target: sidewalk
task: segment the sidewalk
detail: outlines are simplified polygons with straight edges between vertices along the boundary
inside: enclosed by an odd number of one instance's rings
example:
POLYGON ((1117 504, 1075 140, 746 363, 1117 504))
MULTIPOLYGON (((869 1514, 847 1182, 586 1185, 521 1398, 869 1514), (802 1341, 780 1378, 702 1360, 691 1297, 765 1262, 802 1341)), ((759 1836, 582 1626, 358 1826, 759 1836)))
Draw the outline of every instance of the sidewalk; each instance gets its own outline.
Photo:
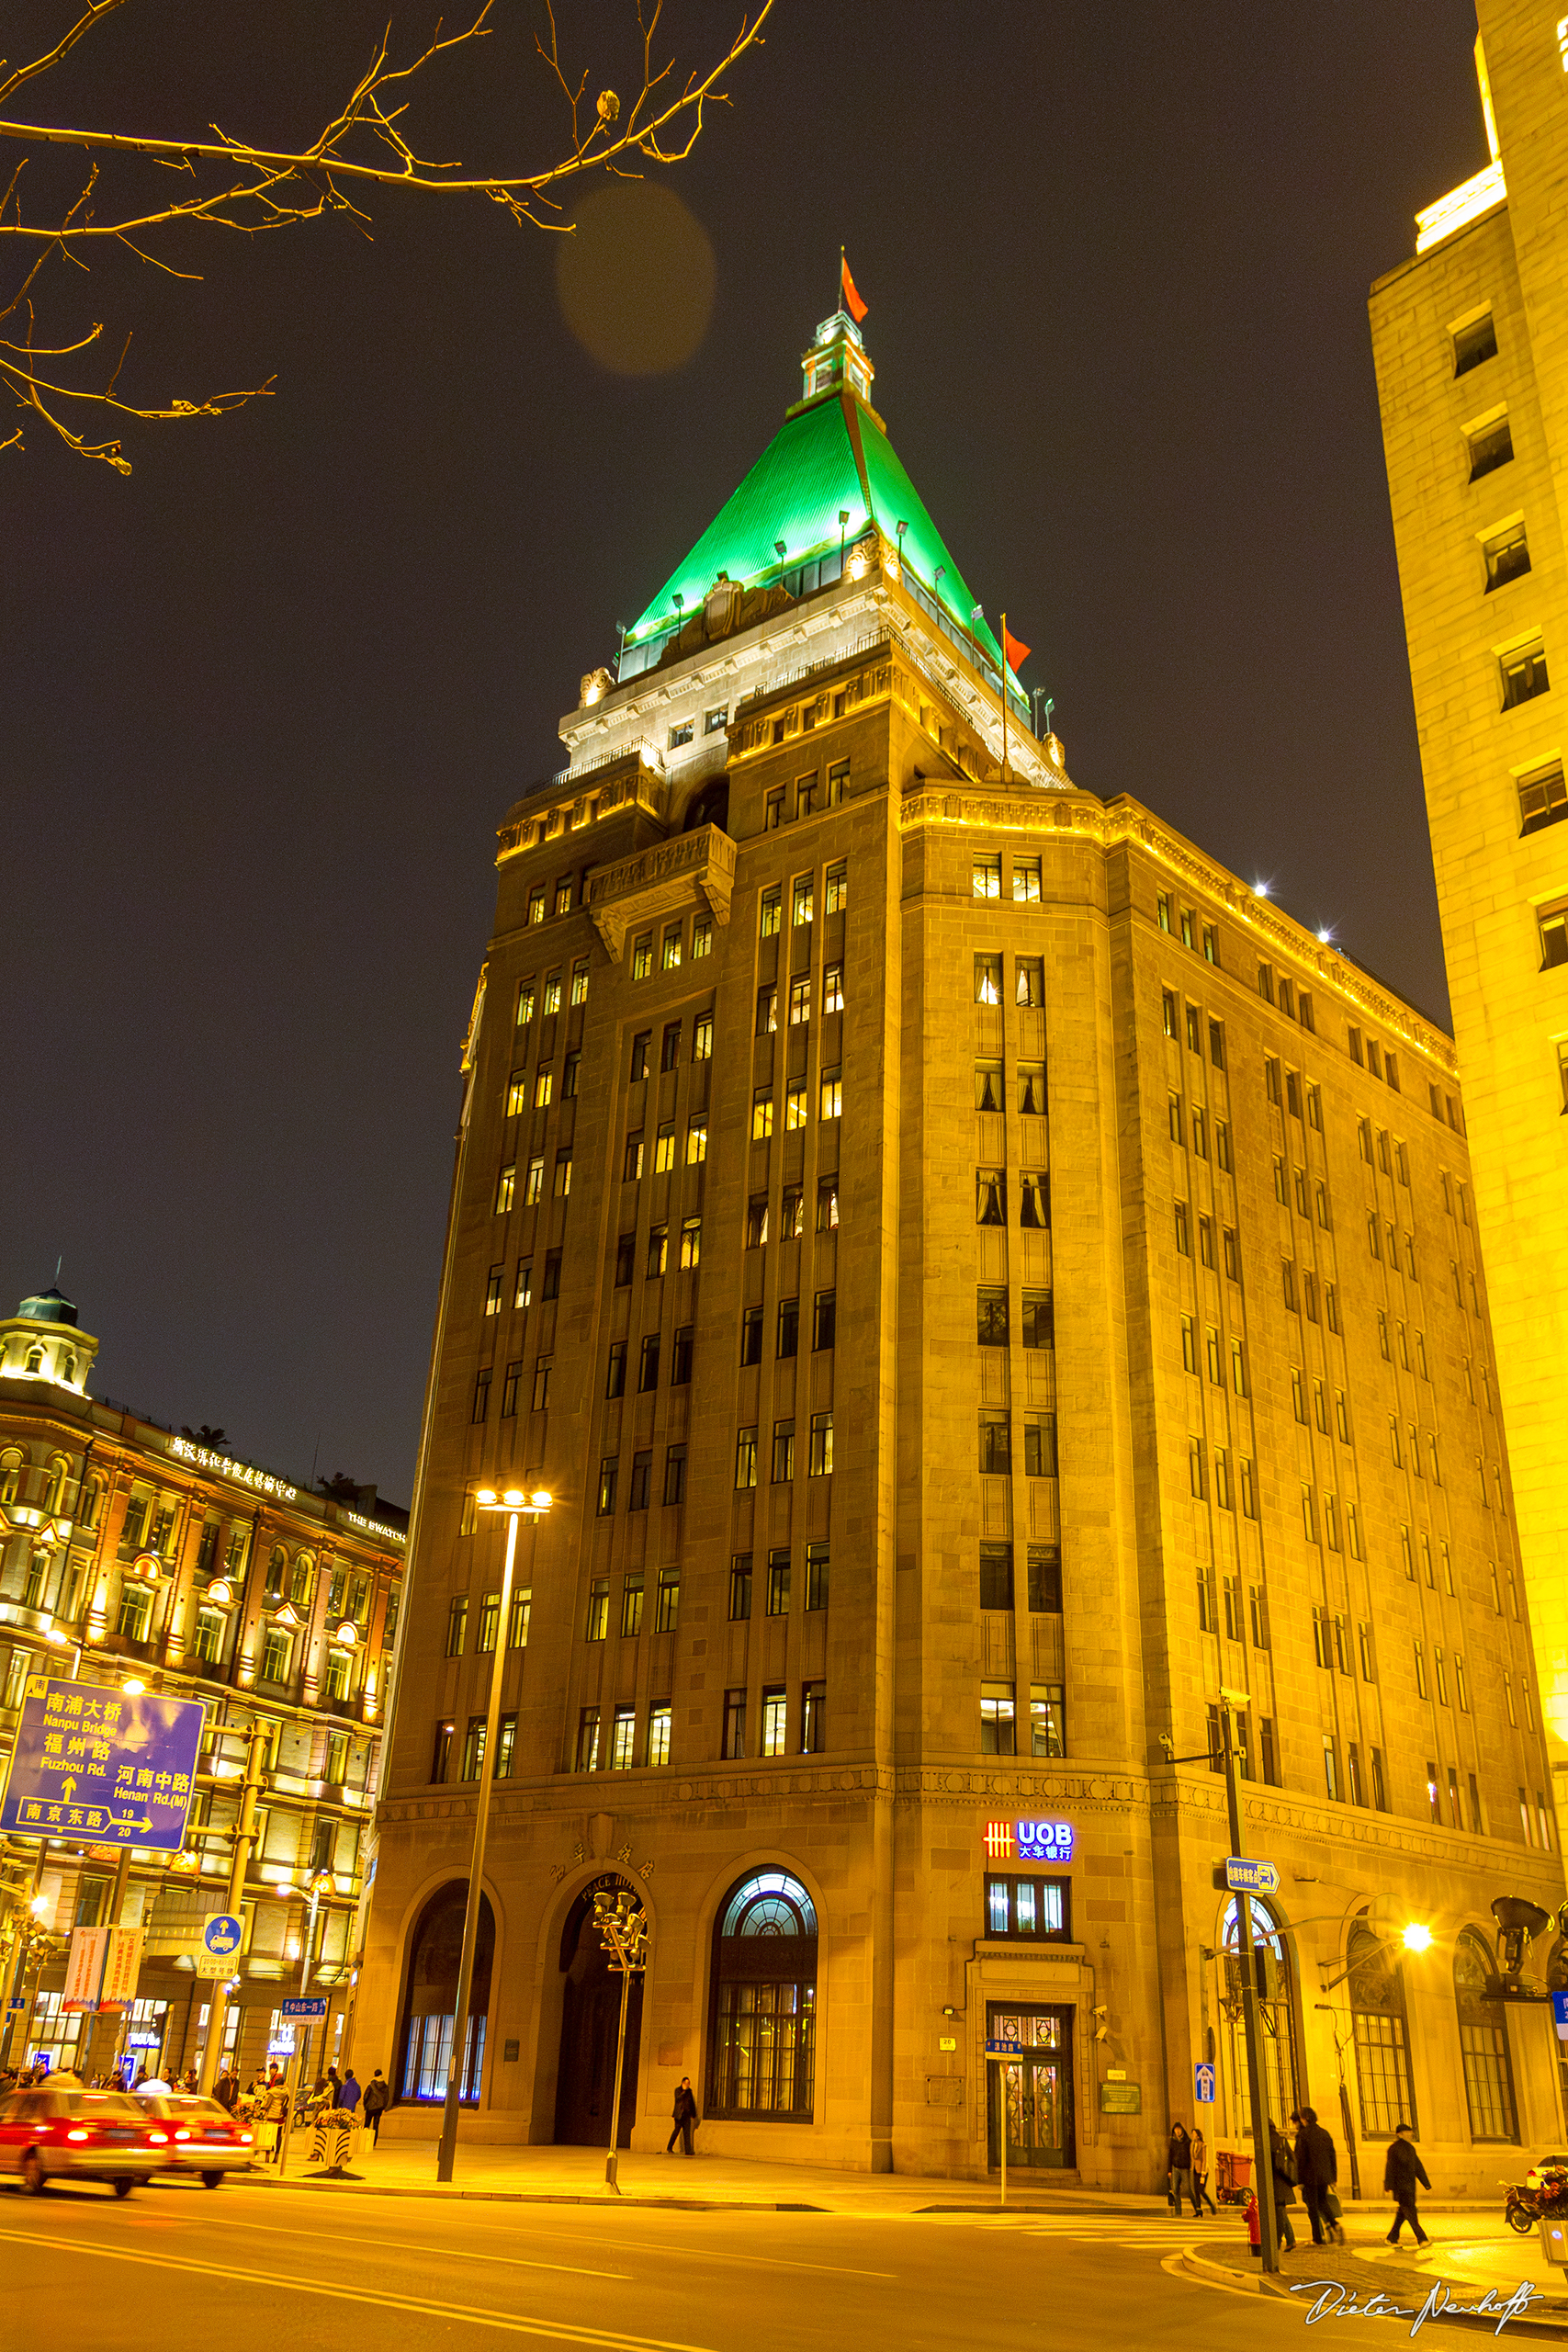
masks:
MULTIPOLYGON (((905 2174, 880 2175, 700 2154, 690 2160, 657 2153, 621 2151, 618 2167, 620 2202, 703 2210, 803 2211, 892 2217, 929 2212, 993 2214, 998 2211, 998 2184, 905 2174)), ((615 2197, 604 2182, 605 2152, 596 2148, 459 2142, 451 2184, 436 2182, 436 2140, 384 2140, 377 2148, 363 2135, 347 2178, 323 2178, 307 2156, 308 2134, 292 2142, 287 2186, 335 2193, 471 2199, 526 2202, 603 2203, 615 2197)), ((1012 2172, 1008 2182, 1009 2213, 1074 2213, 1155 2218, 1169 2211, 1164 2193, 1134 2195, 1099 2189, 1059 2187, 1012 2172)), ((1472 2225, 1501 2224, 1498 2203, 1489 2199, 1470 2205, 1425 2202, 1424 2213, 1461 2215, 1472 2225)), ((1353 2237, 1382 2235, 1381 2208, 1347 2206, 1346 2220, 1353 2237)), ((279 2187, 276 2168, 259 2164, 253 2173, 235 2177, 234 2186, 279 2187)), ((1246 2241, 1240 2208, 1222 2208, 1218 2233, 1246 2241)), ((1205 2233, 1217 2229, 1212 2218, 1201 2226, 1205 2233)))
MULTIPOLYGON (((1371 2208, 1359 2223, 1355 2207, 1346 2206, 1345 2220, 1350 2242, 1347 2246, 1313 2246, 1308 2236, 1282 2257, 1280 2274, 1265 2279, 1243 2239, 1189 2245, 1182 2266, 1194 2278, 1276 2295, 1308 2309, 1317 2297, 1292 2291, 1293 2281, 1330 2282, 1344 2292, 1339 2316, 1371 2316, 1365 2308, 1380 2297, 1409 2314, 1419 2312, 1438 2289, 1448 2301, 1473 2305, 1490 2290, 1495 2304, 1503 2304, 1525 2282, 1543 2296, 1506 2326, 1507 2335, 1568 2335, 1568 2286, 1561 2270, 1544 2264, 1537 2237, 1523 2238, 1506 2230, 1494 2206, 1482 2227, 1455 2208, 1440 2209, 1446 2215, 1427 2248, 1388 2246, 1382 2228, 1373 2229, 1371 2208)), ((1451 2324, 1495 2329, 1495 2319, 1456 2317, 1451 2324)), ((1300 2208, 1292 2217, 1300 2231, 1300 2208)))
MULTIPOLYGON (((517 2201, 653 2205, 703 2210, 797 2211, 895 2216, 931 2211, 996 2213, 999 2196, 995 2183, 834 2170, 699 2154, 694 2158, 622 2150, 618 2162, 619 2199, 606 2187, 604 2149, 459 2143, 450 2185, 435 2180, 437 2141, 384 2140, 378 2149, 363 2137, 347 2179, 321 2178, 309 2164, 301 2138, 292 2143, 287 2186, 331 2192, 517 2201)), ((1015 2174, 1009 2181, 1008 2211, 1082 2211, 1145 2216, 1168 2212, 1164 2195, 1130 2196, 1098 2190, 1020 2187, 1015 2174)), ((234 2186, 278 2187, 276 2168, 258 2164, 253 2173, 234 2177, 234 2186)))

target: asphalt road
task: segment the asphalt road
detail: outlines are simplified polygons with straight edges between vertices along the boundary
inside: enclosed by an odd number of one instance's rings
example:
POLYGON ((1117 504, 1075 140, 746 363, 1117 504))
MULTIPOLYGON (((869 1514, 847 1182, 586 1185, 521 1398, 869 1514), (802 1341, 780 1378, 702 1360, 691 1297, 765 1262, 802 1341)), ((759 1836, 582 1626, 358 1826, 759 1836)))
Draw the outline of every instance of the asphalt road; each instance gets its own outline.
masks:
POLYGON ((1303 2333, 1297 2312, 1168 2274, 1161 2265, 1191 2231, 1163 2220, 734 2214, 452 2202, 168 2183, 118 2202, 96 2187, 59 2188, 34 2200, 0 2188, 0 2262, 9 2342, 68 2352, 340 2352, 346 2344, 405 2352, 437 2342, 477 2352, 498 2335, 611 2352, 959 2352, 1062 2344, 1213 2352, 1264 2352, 1303 2333))

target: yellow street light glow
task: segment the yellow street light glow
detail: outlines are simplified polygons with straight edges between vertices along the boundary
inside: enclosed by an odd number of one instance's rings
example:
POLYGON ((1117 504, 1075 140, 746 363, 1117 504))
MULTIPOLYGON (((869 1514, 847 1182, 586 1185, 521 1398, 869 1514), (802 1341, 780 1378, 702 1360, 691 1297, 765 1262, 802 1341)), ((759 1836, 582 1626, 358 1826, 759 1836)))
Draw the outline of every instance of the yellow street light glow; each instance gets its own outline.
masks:
POLYGON ((1402 1940, 1405 1950, 1414 1952, 1422 1952, 1431 1948, 1433 1941, 1432 1932, 1428 1927, 1421 1923, 1409 1923, 1403 1928, 1402 1940))
POLYGON ((46 1641, 54 1645, 62 1647, 68 1645, 69 1636, 58 1627, 51 1627, 45 1634, 46 1641))
POLYGON ((141 1679, 132 1678, 127 1679, 122 1686, 123 1691, 128 1695, 133 1696, 141 1695, 145 1690, 146 1685, 141 1679))
POLYGON ((31 1898, 28 1907, 36 1917, 42 1917, 49 1907, 49 1898, 40 1894, 31 1898))
POLYGON ((547 1490, 536 1490, 531 1498, 533 1505, 541 1511, 551 1507, 553 1498, 547 1490))
POLYGON ((525 1499, 521 1489, 513 1488, 506 1490, 502 1498, 505 1505, 509 1508, 520 1507, 525 1499))
POLYGON ((476 1499, 480 1506, 488 1508, 493 1507, 498 1499, 495 1490, 488 1488, 482 1488, 478 1491, 476 1499))

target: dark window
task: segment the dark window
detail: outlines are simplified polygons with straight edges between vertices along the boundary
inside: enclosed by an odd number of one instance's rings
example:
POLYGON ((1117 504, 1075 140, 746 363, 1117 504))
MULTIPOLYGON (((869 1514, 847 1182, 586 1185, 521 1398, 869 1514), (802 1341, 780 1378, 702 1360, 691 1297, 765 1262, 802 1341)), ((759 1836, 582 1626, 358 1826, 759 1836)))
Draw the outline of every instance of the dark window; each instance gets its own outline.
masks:
POLYGON ((1058 1475, 1055 1415, 1052 1414, 1025 1414, 1024 1425, 1025 1476, 1053 1478, 1058 1475))
POLYGON ((826 1609, 829 1600, 829 1546, 826 1542, 807 1544, 806 1559, 807 1571, 805 1606, 807 1611, 826 1609))
POLYGON ((818 1179, 817 1227, 818 1231, 836 1229, 839 1224, 839 1179, 835 1174, 818 1179))
POLYGON ((1058 1547, 1031 1545, 1027 1553, 1028 1602, 1030 1613, 1060 1613, 1063 1606, 1060 1555, 1058 1547))
POLYGON ((1485 594, 1529 572, 1531 569, 1526 527, 1521 521, 1497 533, 1483 543, 1485 571, 1485 594))
POLYGON ((749 1554, 732 1556, 729 1583, 728 1613, 731 1622, 749 1621, 751 1611, 752 1556, 749 1554))
POLYGON ((801 1752, 807 1754, 821 1752, 826 1747, 826 1685, 822 1680, 812 1680, 802 1684, 802 1729, 801 1752))
POLYGON ((1513 708, 1551 690, 1544 651, 1537 647, 1504 656, 1502 660, 1503 691, 1503 708, 1513 708))
POLYGON ((1208 1029, 1210 1057, 1213 1068, 1224 1069, 1225 1066, 1224 1050, 1224 1038, 1223 1025, 1217 1021, 1210 1020, 1208 1029))
POLYGON ((663 1498, 667 1507, 683 1503, 686 1464, 686 1445, 682 1443, 667 1448, 663 1498))
POLYGON ((749 1201, 746 1240, 748 1248, 764 1245, 768 1238, 768 1197, 764 1194, 752 1196, 749 1201))
POLYGON ((780 1300, 777 1313, 776 1356, 781 1359, 795 1357, 798 1348, 799 1306, 797 1298, 780 1300))
POLYGON ((617 1239, 615 1281, 616 1287, 628 1285, 633 1278, 636 1245, 636 1233, 622 1234, 617 1239))
POLYGON ((836 1329, 836 1291, 829 1290, 815 1294, 812 1350, 817 1351, 834 1349, 836 1329))
POLYGON ((483 1422, 487 1419, 491 1375, 491 1368, 483 1368, 476 1375, 471 1419, 474 1423, 483 1422))
POLYGON ((1495 322, 1490 311, 1454 332, 1454 376, 1461 376, 1497 354, 1495 322))
POLYGON ((1008 1411, 982 1410, 979 1417, 979 1467, 982 1473, 1003 1474, 1010 1472, 1010 1419, 1008 1411))
POLYGON ((455 1724, 449 1721, 438 1723, 435 1728, 430 1779, 433 1783, 444 1783, 448 1780, 451 1751, 455 1724))
POLYGON ((762 1307, 759 1305, 743 1308, 741 1334, 740 1361, 742 1366, 760 1363, 761 1354, 762 1329, 762 1307))
POLYGON ((662 1035, 660 1064, 661 1070, 668 1071, 678 1067, 681 1057, 682 1023, 678 1021, 665 1025, 662 1035))
POLYGON ((1509 421, 1505 417, 1480 429, 1470 436, 1469 447, 1471 462, 1469 480, 1474 481, 1513 459, 1514 454, 1509 421))
POLYGON ((604 1458, 601 1463, 598 1495, 598 1515, 610 1515, 615 1511, 618 1468, 618 1458, 612 1456, 604 1458))
POLYGON ((766 1592, 766 1613, 771 1616, 789 1614, 791 1558, 788 1549, 774 1549, 769 1553, 766 1592))
POLYGON ((644 1335, 641 1343, 638 1383, 638 1393, 646 1393, 658 1387, 660 1350, 660 1339, 658 1333, 644 1335))
POLYGON ((633 1511, 646 1510, 649 1504, 651 1461, 651 1451, 644 1451, 634 1453, 628 1502, 628 1510, 633 1511))
POLYGON ((981 1544, 979 1552, 979 1575, 980 1606, 983 1610, 1010 1611, 1013 1606, 1013 1577, 1011 1546, 1004 1544, 981 1544))
POLYGON ((649 1064, 649 1052, 651 1036, 650 1030, 635 1035, 632 1042, 630 1068, 630 1079, 634 1081, 647 1078, 649 1064))
POLYGON ((694 1339, 694 1326, 679 1327, 674 1332, 671 1374, 671 1385, 675 1386, 689 1385, 692 1375, 694 1339))
POLYGON ((625 1392, 626 1345, 626 1340, 615 1340, 610 1343, 605 1395, 607 1398, 621 1397, 625 1392))
POLYGON ((1042 1229, 1050 1228, 1051 1219, 1049 1175, 1043 1172, 1019 1171, 1020 1193, 1020 1227, 1042 1229))
POLYGON ((1007 1346, 1009 1337, 1009 1306, 1008 1293, 1005 1289, 980 1289, 977 1294, 977 1339, 980 1346, 1007 1346))
POLYGON ((1023 1291, 1021 1300, 1022 1343, 1026 1349, 1054 1347, 1054 1311, 1053 1294, 1048 1291, 1035 1292, 1023 1291))
POLYGON ((506 1365, 502 1389, 502 1418, 515 1418, 517 1394, 522 1370, 521 1361, 514 1361, 506 1365))
POLYGON ((728 1759, 743 1758, 746 1753, 746 1692, 744 1689, 731 1689, 725 1692, 725 1705, 723 1755, 728 1759))
POLYGON ((541 1295, 544 1300, 558 1298, 559 1291, 561 1251, 556 1250, 547 1252, 545 1261, 541 1295))

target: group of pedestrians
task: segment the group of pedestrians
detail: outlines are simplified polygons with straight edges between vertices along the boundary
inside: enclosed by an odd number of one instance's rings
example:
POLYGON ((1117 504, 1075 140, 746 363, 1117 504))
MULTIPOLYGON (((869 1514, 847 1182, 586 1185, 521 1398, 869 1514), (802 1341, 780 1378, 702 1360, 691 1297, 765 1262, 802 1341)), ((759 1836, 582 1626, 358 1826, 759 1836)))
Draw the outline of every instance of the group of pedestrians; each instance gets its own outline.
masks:
MULTIPOLYGON (((1290 2252, 1297 2243, 1290 2214, 1299 2189, 1310 2225, 1314 2245, 1346 2243, 1337 2188, 1337 2152, 1332 2134, 1319 2122, 1315 2110, 1307 2106, 1291 2114, 1292 2140, 1270 2120, 1269 2127, 1276 2223, 1280 2249, 1290 2252)), ((1190 2132, 1179 2120, 1172 2125, 1168 2150, 1168 2197, 1171 2211, 1179 2216, 1188 2199, 1194 2218, 1217 2211, 1208 2188, 1209 2154, 1201 2128, 1190 2132)), ((1413 2125, 1401 2120, 1388 2146, 1383 2187, 1395 2202, 1395 2217, 1386 2243, 1399 2245, 1402 2227, 1408 2222, 1417 2245, 1429 2243, 1416 2212, 1416 2184, 1431 2187, 1415 2143, 1413 2125)))

